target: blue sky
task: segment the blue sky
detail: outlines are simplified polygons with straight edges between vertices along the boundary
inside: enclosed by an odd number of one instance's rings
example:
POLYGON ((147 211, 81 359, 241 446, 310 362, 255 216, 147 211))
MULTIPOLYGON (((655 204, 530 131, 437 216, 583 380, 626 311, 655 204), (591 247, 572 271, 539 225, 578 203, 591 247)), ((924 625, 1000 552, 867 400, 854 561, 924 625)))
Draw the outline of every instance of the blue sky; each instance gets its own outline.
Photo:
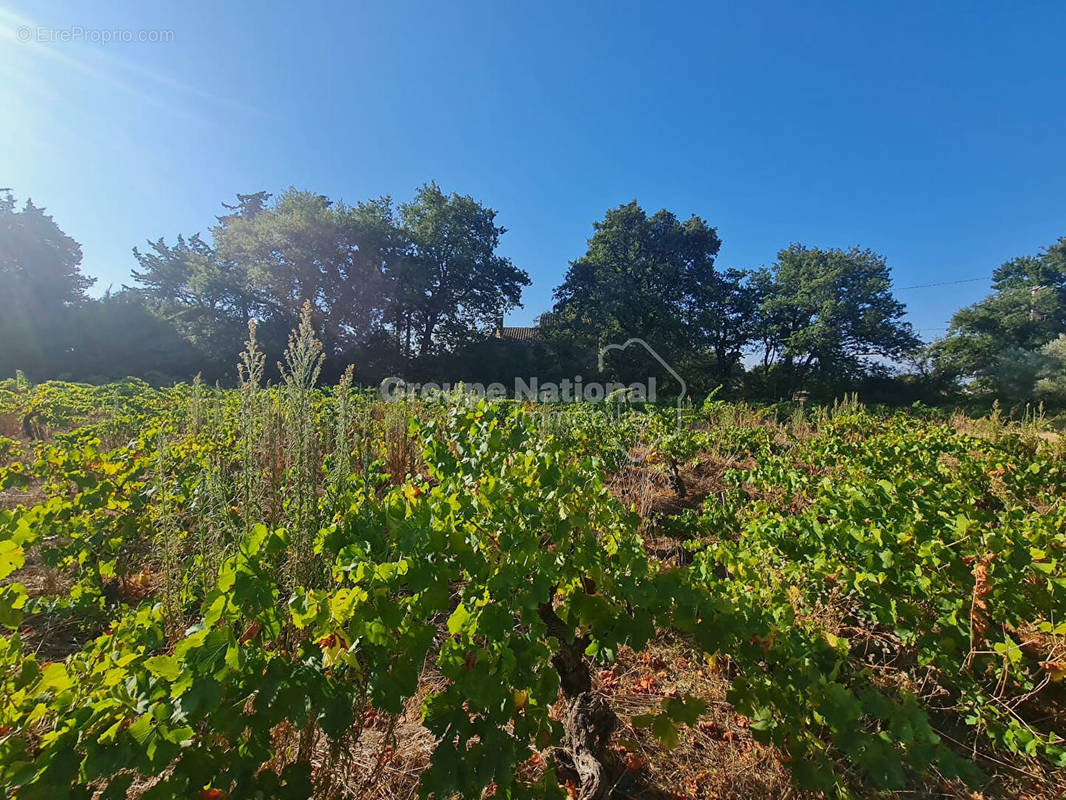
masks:
MULTIPOLYGON (((507 229, 502 248, 534 280, 511 324, 525 324, 551 305, 551 293, 607 208, 637 198, 646 209, 701 215, 720 230, 722 267, 765 266, 790 241, 825 247, 863 245, 886 255, 898 287, 984 276, 1011 256, 1032 253, 1066 234, 1066 64, 1061 54, 1066 5, 1060 2, 729 3, 357 2, 330 4, 110 2, 89 11, 85 3, 0 1, 0 184, 47 207, 64 229, 84 245, 84 270, 99 278, 98 291, 128 281, 132 247, 152 238, 204 230, 236 192, 281 191, 292 185, 351 202, 384 194, 406 201, 421 182, 432 180, 493 206, 507 229), (38 41, 38 26, 63 31, 168 31, 169 42, 38 41)), ((932 339, 955 309, 985 295, 987 282, 901 292, 915 326, 932 339)))

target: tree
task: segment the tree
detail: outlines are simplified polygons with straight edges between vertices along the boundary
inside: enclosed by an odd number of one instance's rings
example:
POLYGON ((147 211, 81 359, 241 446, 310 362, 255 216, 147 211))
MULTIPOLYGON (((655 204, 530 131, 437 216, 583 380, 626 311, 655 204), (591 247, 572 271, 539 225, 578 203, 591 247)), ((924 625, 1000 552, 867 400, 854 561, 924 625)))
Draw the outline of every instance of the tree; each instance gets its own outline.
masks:
POLYGON ((762 347, 762 365, 767 371, 773 368, 781 380, 777 387, 790 394, 814 377, 825 383, 853 379, 869 371, 876 359, 899 359, 916 350, 920 344, 909 323, 904 322, 905 307, 890 292, 891 277, 885 259, 869 250, 854 248, 850 250, 809 248, 796 244, 780 251, 774 266, 755 275, 754 284, 761 296, 757 324, 762 347))
POLYGON ((60 229, 51 216, 28 199, 21 211, 16 209, 14 197, 8 190, 0 190, 0 289, 8 300, 18 307, 33 313, 50 313, 67 305, 84 301, 86 291, 95 281, 81 273, 82 250, 79 244, 60 229))
POLYGON ((305 301, 312 302, 315 323, 330 352, 337 354, 373 339, 386 311, 388 270, 404 255, 405 240, 395 221, 389 197, 348 207, 317 194, 291 189, 273 201, 269 193, 238 194, 236 204, 223 204, 230 213, 219 216, 209 243, 197 234, 170 247, 162 239, 150 243, 148 252, 133 251, 141 268, 132 272, 141 294, 154 310, 171 320, 185 336, 210 358, 229 367, 241 347, 249 318, 261 321, 260 336, 266 349, 277 356, 305 301))
MULTIPOLYGON (((76 339, 68 355, 56 364, 49 376, 96 382, 116 380, 131 376, 149 379, 154 383, 187 380, 199 372, 206 372, 212 365, 202 352, 183 336, 171 321, 150 310, 135 292, 121 291, 116 293, 107 293, 100 299, 80 304, 72 309, 76 339)), ((232 372, 232 361, 220 366, 216 377, 232 372)))
POLYGON ((390 270, 391 298, 389 316, 406 354, 424 356, 468 341, 491 326, 498 316, 519 305, 522 287, 530 284, 528 274, 496 252, 500 236, 507 231, 495 223, 496 212, 482 205, 469 196, 445 195, 435 183, 428 183, 419 189, 413 201, 400 207, 400 223, 409 245, 406 257, 396 262, 390 270))
POLYGON ((34 374, 47 374, 57 359, 71 347, 74 340, 70 324, 70 309, 87 301, 86 291, 94 281, 81 273, 82 250, 79 244, 61 230, 52 217, 28 199, 20 211, 10 190, 1 190, 0 195, 0 294, 6 304, 0 318, 0 341, 4 342, 0 371, 6 375, 20 368, 34 374))
POLYGON ((1066 236, 1037 255, 1017 258, 1000 265, 993 273, 993 293, 981 301, 955 313, 946 336, 931 348, 937 371, 956 378, 973 378, 1006 396, 1020 392, 1017 371, 1002 362, 1013 360, 1008 351, 1036 351, 1066 331, 1066 236), (1002 381, 999 376, 1012 376, 1002 381))
POLYGON ((388 198, 354 207, 332 201, 322 195, 291 189, 270 204, 265 193, 241 196, 234 214, 221 217, 212 232, 217 252, 225 260, 242 266, 265 312, 278 314, 291 323, 298 319, 305 300, 312 303, 315 323, 328 349, 338 352, 360 340, 376 327, 382 314, 385 282, 384 250, 389 248, 394 227, 388 198))
POLYGON ((1066 334, 1060 334, 1057 338, 1044 345, 1040 351, 1043 363, 1035 387, 1035 394, 1041 400, 1060 408, 1066 407, 1066 334))
POLYGON ((650 216, 634 201, 609 210, 602 221, 596 223, 585 256, 572 262, 562 284, 555 291, 555 309, 542 320, 548 335, 593 349, 637 337, 651 344, 661 355, 693 376, 707 371, 720 382, 726 380, 738 364, 751 335, 750 321, 755 299, 747 284, 747 274, 738 270, 716 271, 715 260, 721 245, 716 229, 695 215, 684 221, 665 209, 650 216))
POLYGON ((759 295, 750 282, 751 273, 743 270, 729 269, 708 275, 702 283, 693 286, 690 290, 693 301, 693 320, 697 335, 696 341, 710 350, 714 357, 711 368, 718 383, 726 383, 739 367, 743 354, 756 334, 756 324, 759 295))
POLYGON ((197 234, 187 239, 179 234, 175 245, 169 247, 162 238, 150 243, 145 253, 134 247, 133 253, 140 267, 131 273, 140 288, 126 291, 125 303, 138 299, 156 314, 169 322, 182 337, 199 351, 207 363, 203 365, 210 375, 228 372, 241 348, 248 318, 258 313, 259 305, 242 264, 224 258, 197 234))
POLYGON ((265 350, 284 348, 285 336, 297 321, 304 303, 310 301, 315 328, 329 353, 361 361, 371 374, 394 369, 400 347, 405 356, 430 354, 472 339, 500 314, 517 304, 529 277, 495 252, 504 229, 494 225, 495 213, 468 197, 445 196, 434 183, 421 188, 414 201, 395 211, 389 196, 350 206, 318 194, 291 189, 276 199, 267 193, 241 194, 211 230, 210 244, 197 234, 170 247, 162 240, 150 242, 147 252, 134 251, 141 269, 133 271, 141 294, 153 309, 169 319, 204 352, 228 362, 239 351, 247 318, 257 318, 265 350))

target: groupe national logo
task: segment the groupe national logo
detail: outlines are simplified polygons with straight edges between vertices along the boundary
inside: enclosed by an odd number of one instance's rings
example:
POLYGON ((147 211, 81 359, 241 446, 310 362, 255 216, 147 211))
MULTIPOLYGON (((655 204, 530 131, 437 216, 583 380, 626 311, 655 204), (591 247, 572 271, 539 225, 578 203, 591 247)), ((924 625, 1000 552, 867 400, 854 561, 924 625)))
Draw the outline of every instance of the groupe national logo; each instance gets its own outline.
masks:
MULTIPOLYGON (((596 403, 620 396, 632 403, 655 403, 659 398, 659 379, 650 373, 645 381, 628 382, 586 380, 581 374, 556 381, 542 381, 538 376, 516 377, 510 388, 502 383, 413 383, 398 377, 388 377, 380 383, 379 394, 385 402, 400 402, 417 400, 443 402, 511 399, 536 403, 548 406, 579 403, 596 403)), ((682 428, 682 407, 687 394, 687 383, 672 365, 641 337, 632 337, 622 342, 605 345, 598 350, 597 369, 602 374, 607 372, 606 360, 610 353, 625 351, 630 348, 642 349, 653 362, 676 384, 676 400, 673 427, 682 428)), ((615 443, 629 462, 643 463, 656 451, 655 439, 661 440, 661 428, 656 427, 656 435, 647 430, 637 436, 643 443, 638 447, 620 442, 615 443)), ((670 386, 671 396, 675 387, 670 386)))
MULTIPOLYGON (((580 375, 558 380, 542 380, 539 376, 515 377, 510 387, 500 382, 487 383, 460 383, 412 382, 397 376, 386 377, 379 385, 380 397, 387 402, 410 400, 443 400, 458 394, 467 398, 496 400, 511 399, 548 404, 563 404, 583 402, 599 402, 622 393, 629 401, 640 403, 655 403, 659 397, 659 378, 650 374, 645 380, 632 382, 589 380, 580 375)), ((621 343, 611 343, 599 349, 597 360, 597 368, 601 374, 606 372, 605 358, 611 351, 623 351, 635 345, 641 347, 677 384, 677 415, 680 420, 682 403, 687 393, 687 384, 673 367, 646 341, 638 337, 632 337, 621 343)))
POLYGON ((620 344, 609 344, 601 348, 598 355, 598 367, 601 372, 605 370, 604 358, 607 353, 613 351, 624 351, 632 345, 639 345, 678 383, 679 389, 676 404, 677 420, 680 425, 683 401, 687 394, 687 384, 672 366, 644 339, 637 337, 632 337, 620 344))

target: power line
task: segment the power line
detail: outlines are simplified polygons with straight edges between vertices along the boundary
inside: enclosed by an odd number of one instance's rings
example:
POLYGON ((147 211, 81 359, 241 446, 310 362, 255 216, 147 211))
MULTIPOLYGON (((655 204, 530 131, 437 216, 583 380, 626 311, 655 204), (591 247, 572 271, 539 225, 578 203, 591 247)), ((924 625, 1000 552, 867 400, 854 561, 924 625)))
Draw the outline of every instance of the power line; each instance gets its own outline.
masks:
POLYGON ((900 291, 935 287, 967 283, 990 280, 990 276, 981 277, 958 280, 916 285, 895 288, 895 291, 900 291))

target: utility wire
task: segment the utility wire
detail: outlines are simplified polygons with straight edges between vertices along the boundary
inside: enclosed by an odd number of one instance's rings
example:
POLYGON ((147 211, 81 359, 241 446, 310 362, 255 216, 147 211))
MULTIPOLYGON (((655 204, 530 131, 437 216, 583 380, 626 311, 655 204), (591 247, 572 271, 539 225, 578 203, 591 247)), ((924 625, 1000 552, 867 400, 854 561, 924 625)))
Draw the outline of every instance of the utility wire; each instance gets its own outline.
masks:
POLYGON ((966 279, 933 283, 900 287, 893 289, 896 291, 900 291, 935 287, 975 282, 990 280, 991 276, 981 277, 966 279))

